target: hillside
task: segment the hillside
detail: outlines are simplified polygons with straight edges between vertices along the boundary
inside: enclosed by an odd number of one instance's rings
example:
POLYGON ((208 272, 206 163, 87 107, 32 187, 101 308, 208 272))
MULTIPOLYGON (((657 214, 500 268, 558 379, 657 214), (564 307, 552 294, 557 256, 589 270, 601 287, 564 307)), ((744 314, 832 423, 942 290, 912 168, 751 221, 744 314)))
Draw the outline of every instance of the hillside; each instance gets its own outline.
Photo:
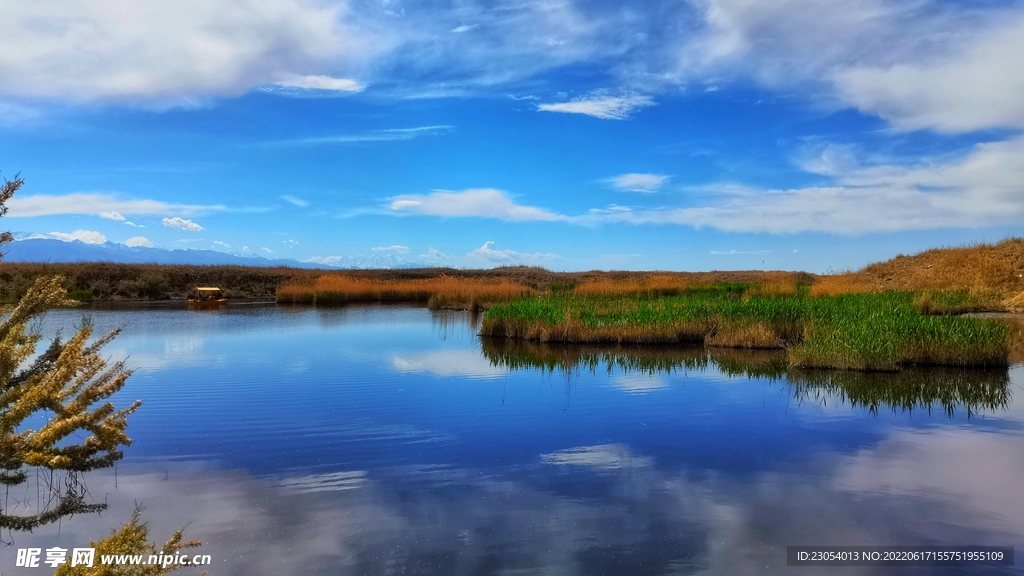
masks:
POLYGON ((931 249, 912 256, 901 255, 887 261, 872 264, 856 272, 820 277, 814 289, 818 294, 852 292, 879 292, 889 290, 962 290, 989 297, 1016 311, 1024 311, 1024 238, 1013 238, 994 244, 981 244, 975 246, 931 249))

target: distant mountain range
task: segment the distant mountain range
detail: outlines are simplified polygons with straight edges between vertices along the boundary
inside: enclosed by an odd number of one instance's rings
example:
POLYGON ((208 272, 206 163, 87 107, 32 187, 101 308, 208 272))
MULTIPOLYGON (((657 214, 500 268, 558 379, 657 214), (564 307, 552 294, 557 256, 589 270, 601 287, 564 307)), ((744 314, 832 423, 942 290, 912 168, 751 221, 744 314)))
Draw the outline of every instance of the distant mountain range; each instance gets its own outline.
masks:
POLYGON ((161 248, 131 247, 118 243, 88 244, 77 240, 69 242, 53 239, 34 238, 11 242, 1 248, 4 262, 43 262, 52 263, 97 262, 176 264, 211 265, 236 265, 260 267, 283 266, 305 268, 330 268, 353 269, 423 267, 422 263, 406 261, 392 255, 375 255, 367 257, 342 257, 323 263, 305 262, 293 259, 271 259, 254 255, 249 256, 209 250, 187 249, 168 250, 161 248))

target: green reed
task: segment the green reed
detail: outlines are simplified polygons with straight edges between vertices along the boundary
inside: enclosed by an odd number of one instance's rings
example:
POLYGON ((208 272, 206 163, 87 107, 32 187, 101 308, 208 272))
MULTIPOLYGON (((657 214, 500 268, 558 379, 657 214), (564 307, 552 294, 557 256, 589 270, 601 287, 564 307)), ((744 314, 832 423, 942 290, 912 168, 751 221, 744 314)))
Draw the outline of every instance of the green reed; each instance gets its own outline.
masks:
POLYGON ((678 295, 577 295, 569 293, 525 297, 491 307, 484 316, 482 335, 552 342, 575 343, 655 343, 704 342, 711 345, 756 348, 786 348, 792 366, 894 371, 899 365, 920 364, 963 366, 1006 366, 1009 347, 1009 328, 1003 323, 964 317, 924 315, 915 307, 915 293, 851 294, 813 298, 803 292, 791 297, 748 296, 748 287, 743 285, 702 286, 678 295))

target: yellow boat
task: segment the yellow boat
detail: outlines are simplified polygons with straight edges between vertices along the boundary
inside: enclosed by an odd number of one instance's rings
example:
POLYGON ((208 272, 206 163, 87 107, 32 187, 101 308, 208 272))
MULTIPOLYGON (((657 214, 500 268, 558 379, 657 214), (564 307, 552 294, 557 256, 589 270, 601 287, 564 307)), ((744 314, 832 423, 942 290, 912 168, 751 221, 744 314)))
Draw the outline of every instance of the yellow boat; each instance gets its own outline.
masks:
POLYGON ((228 302, 224 297, 220 289, 216 287, 195 287, 188 299, 188 305, 190 309, 212 309, 227 306, 228 302))

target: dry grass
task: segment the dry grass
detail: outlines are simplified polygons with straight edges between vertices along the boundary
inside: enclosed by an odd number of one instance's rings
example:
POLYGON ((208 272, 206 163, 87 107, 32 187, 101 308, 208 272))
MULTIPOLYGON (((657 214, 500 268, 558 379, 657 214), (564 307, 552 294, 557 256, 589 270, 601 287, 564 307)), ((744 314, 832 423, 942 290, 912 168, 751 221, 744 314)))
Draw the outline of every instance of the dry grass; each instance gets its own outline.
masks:
POLYGON ((602 277, 585 280, 575 287, 574 293, 584 295, 610 295, 643 294, 674 295, 685 292, 691 285, 690 279, 686 276, 675 274, 652 274, 650 275, 641 275, 618 279, 610 277, 602 277))
POLYGON ((853 273, 848 273, 838 274, 840 275, 820 276, 810 287, 810 295, 814 297, 821 297, 834 296, 846 294, 865 293, 869 293, 876 292, 875 288, 862 278, 853 273))
POLYGON ((1024 291, 1021 292, 1004 300, 1002 303, 1006 310, 1015 313, 1024 313, 1024 291))
POLYGON ((785 340, 781 337, 769 326, 761 322, 747 322, 745 323, 735 323, 718 326, 713 333, 706 336, 704 340, 705 345, 717 347, 759 349, 780 349, 785 348, 785 340))
POLYGON ((795 277, 787 278, 773 279, 757 284, 743 293, 746 298, 762 297, 767 298, 786 298, 796 296, 799 289, 799 285, 795 277))
POLYGON ((870 293, 890 290, 913 291, 967 291, 981 298, 992 298, 996 301, 1024 291, 1024 238, 1012 238, 996 244, 981 244, 969 247, 932 249, 912 256, 901 255, 888 261, 872 264, 857 272, 819 277, 810 289, 813 296, 827 296, 851 293, 870 293))
POLYGON ((1024 363, 1024 318, 1007 319, 1006 321, 1010 328, 1010 340, 1009 361, 1012 363, 1024 363))
POLYGON ((329 271, 330 270, 279 267, 271 268, 232 266, 133 264, 102 262, 74 263, 12 263, 0 261, 0 300, 14 301, 21 297, 36 279, 43 276, 63 276, 68 290, 91 294, 93 300, 184 300, 195 285, 219 286, 229 299, 273 299, 280 288, 283 298, 301 302, 307 290, 301 287, 314 285, 319 277, 326 275, 363 280, 391 282, 436 279, 443 276, 474 281, 505 281, 529 287, 533 291, 544 292, 556 287, 578 286, 595 282, 609 284, 642 282, 654 289, 677 289, 681 286, 718 283, 755 283, 768 281, 781 276, 794 276, 801 282, 811 282, 815 276, 805 273, 746 271, 639 274, 635 272, 598 271, 580 272, 552 272, 539 267, 511 266, 488 269, 420 268, 329 271))
POLYGON ((311 303, 317 305, 333 305, 355 302, 417 301, 428 302, 432 308, 464 308, 477 309, 498 302, 508 301, 531 291, 528 286, 505 279, 483 279, 461 278, 445 275, 432 278, 401 280, 382 280, 352 277, 347 275, 333 274, 319 277, 312 283, 292 283, 280 287, 277 292, 277 303, 311 303))

